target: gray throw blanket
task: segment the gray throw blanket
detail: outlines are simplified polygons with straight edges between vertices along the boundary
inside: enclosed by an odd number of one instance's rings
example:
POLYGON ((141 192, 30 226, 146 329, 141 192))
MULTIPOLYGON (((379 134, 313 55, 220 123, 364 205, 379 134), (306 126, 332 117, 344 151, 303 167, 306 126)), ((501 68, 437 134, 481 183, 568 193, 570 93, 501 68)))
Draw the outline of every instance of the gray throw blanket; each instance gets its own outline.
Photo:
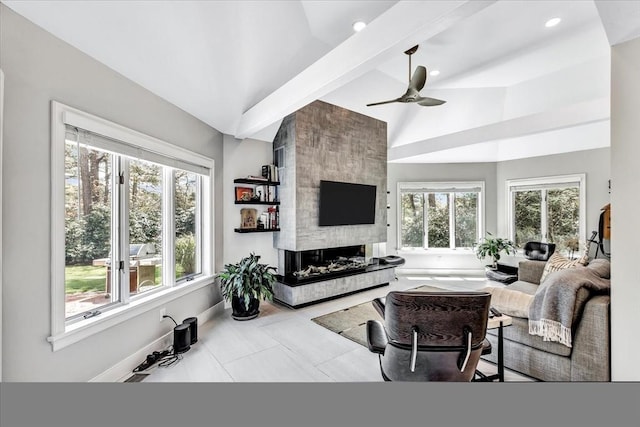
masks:
POLYGON ((574 314, 580 312, 585 302, 577 298, 579 290, 585 288, 593 293, 601 293, 606 294, 610 292, 610 262, 605 259, 594 259, 587 266, 574 267, 550 273, 539 287, 529 308, 529 334, 543 337, 543 341, 551 341, 558 342, 568 347, 572 347, 572 326, 574 314))

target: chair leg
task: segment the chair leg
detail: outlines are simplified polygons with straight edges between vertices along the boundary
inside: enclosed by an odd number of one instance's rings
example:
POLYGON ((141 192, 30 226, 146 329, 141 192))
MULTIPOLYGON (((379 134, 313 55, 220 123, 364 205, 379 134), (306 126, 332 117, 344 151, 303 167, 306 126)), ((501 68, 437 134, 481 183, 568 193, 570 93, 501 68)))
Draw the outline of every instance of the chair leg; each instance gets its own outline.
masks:
POLYGON ((476 370, 475 373, 474 377, 472 380, 472 382, 487 382, 491 381, 485 374, 478 370, 476 370))

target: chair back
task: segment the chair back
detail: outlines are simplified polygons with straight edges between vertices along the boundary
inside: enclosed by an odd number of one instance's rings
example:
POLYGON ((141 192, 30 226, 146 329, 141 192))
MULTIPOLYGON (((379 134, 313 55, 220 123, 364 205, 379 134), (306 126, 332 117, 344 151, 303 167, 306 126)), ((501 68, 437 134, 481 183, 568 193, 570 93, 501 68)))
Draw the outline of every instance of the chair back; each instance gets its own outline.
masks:
POLYGON ((546 243, 533 241, 525 242, 524 249, 523 247, 525 258, 530 260, 534 260, 545 261, 549 260, 550 256, 555 252, 556 246, 554 243, 546 243))
POLYGON ((388 344, 380 360, 382 372, 385 379, 396 381, 470 381, 473 377, 481 354, 486 332, 489 313, 491 295, 487 292, 457 292, 393 291, 387 295, 385 305, 384 328, 388 338, 388 344))
POLYGON ((417 327, 418 331, 418 347, 454 347, 458 348, 465 345, 465 328, 471 331, 473 349, 481 344, 485 338, 491 295, 486 292, 437 292, 415 291, 392 291, 386 296, 385 311, 385 327, 390 342, 396 345, 412 345, 412 328, 417 327))

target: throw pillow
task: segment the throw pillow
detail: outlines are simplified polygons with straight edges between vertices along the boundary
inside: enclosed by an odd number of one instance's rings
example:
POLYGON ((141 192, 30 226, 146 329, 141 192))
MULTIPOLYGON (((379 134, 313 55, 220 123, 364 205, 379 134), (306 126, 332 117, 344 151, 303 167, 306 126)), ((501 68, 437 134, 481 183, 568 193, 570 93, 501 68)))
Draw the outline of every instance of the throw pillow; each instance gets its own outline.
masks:
POLYGON ((549 259, 546 264, 544 268, 540 281, 542 284, 546 278, 550 273, 568 268, 581 267, 585 266, 587 264, 587 260, 584 256, 578 259, 571 260, 555 252, 549 259))
POLYGON ((511 289, 496 287, 487 287, 481 290, 491 293, 491 306, 495 307, 499 311, 506 315, 523 318, 528 318, 529 314, 529 308, 534 297, 535 296, 511 289))
POLYGON ((587 268, 592 270, 599 277, 606 279, 610 279, 610 261, 602 258, 598 258, 593 260, 588 264, 587 268))

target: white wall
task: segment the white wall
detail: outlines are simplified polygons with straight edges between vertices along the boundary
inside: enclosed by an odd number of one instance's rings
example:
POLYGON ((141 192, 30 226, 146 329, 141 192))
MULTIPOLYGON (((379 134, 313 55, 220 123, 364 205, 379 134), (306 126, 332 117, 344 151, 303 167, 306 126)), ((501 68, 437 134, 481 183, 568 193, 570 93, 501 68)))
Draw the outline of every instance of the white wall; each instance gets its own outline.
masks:
POLYGON ((4 100, 4 73, 0 68, 0 381, 2 381, 2 322, 3 311, 2 308, 2 286, 3 288, 2 279, 2 238, 2 194, 2 169, 3 154, 2 156, 3 148, 3 124, 4 116, 3 112, 4 100))
POLYGON ((638 216, 640 209, 640 199, 638 195, 638 185, 640 181, 640 146, 639 142, 640 128, 639 112, 640 107, 640 37, 612 47, 611 157, 612 177, 611 210, 612 232, 611 248, 612 254, 611 325, 612 333, 612 381, 640 381, 640 371, 637 367, 637 356, 640 352, 637 329, 640 324, 640 311, 638 307, 640 300, 640 270, 637 264, 638 244, 640 240, 640 230, 638 216))
MULTIPOLYGON (((84 340, 54 352, 46 339, 50 334, 51 287, 50 278, 50 102, 55 100, 215 159, 215 199, 216 269, 220 268, 223 253, 222 168, 222 135, 215 130, 22 18, 4 5, 0 5, 0 66, 5 74, 4 147, 2 170, 3 199, 2 246, 4 256, 2 312, 4 318, 2 336, 3 342, 3 381, 87 381, 169 332, 174 325, 169 321, 159 323, 157 310, 152 310, 84 340)), ((167 313, 178 320, 201 313, 221 300, 220 293, 214 286, 208 286, 166 304, 167 313)))
POLYGON ((233 228, 240 228, 240 209, 244 207, 255 207, 259 213, 268 207, 261 205, 251 206, 234 204, 235 196, 235 187, 233 180, 237 178, 244 178, 250 175, 261 175, 261 165, 273 163, 273 157, 272 144, 267 142, 249 139, 241 140, 236 139, 232 136, 224 135, 224 158, 225 166, 223 175, 224 185, 222 196, 225 221, 223 233, 225 244, 225 251, 223 257, 223 263, 234 263, 254 252, 262 257, 260 262, 278 267, 277 251, 273 244, 273 233, 269 232, 259 233, 235 233, 233 228))
POLYGON ((397 182, 462 181, 485 181, 485 230, 495 234, 496 228, 496 163, 434 164, 403 164, 389 163, 387 180, 389 193, 388 200, 390 207, 387 219, 389 224, 387 237, 386 254, 397 254, 406 259, 402 269, 439 270, 477 270, 483 268, 483 264, 471 250, 445 254, 434 251, 404 251, 398 252, 397 220, 398 216, 397 191, 397 182))

